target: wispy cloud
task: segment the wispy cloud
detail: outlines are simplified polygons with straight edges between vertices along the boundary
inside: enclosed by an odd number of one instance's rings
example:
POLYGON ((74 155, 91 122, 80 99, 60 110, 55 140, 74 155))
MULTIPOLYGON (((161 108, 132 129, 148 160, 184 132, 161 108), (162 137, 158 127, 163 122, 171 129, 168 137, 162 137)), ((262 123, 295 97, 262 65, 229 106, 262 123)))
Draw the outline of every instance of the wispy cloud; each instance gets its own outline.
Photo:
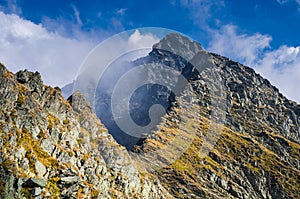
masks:
POLYGON ((252 34, 252 35, 240 33, 238 27, 232 25, 228 25, 221 28, 220 30, 215 32, 209 46, 209 50, 223 55, 240 62, 253 68, 263 76, 271 81, 275 86, 279 88, 282 93, 289 98, 294 100, 300 103, 299 89, 298 85, 300 85, 300 46, 295 47, 282 45, 277 49, 271 49, 270 43, 272 39, 270 35, 263 35, 259 33, 252 34))
POLYGON ((125 8, 119 8, 121 9, 117 9, 116 12, 118 15, 122 16, 126 13, 127 9, 125 8))
POLYGON ((213 1, 207 0, 180 0, 180 5, 185 8, 189 10, 190 14, 190 16, 196 25, 200 26, 203 29, 210 29, 209 25, 208 27, 208 22, 211 18, 212 17, 212 13, 218 12, 219 10, 225 6, 224 0, 217 0, 213 1))
POLYGON ((280 4, 284 4, 288 2, 290 0, 275 0, 280 4))
POLYGON ((83 22, 82 24, 82 21, 80 17, 80 13, 75 5, 72 5, 73 11, 74 11, 74 15, 76 20, 76 23, 80 26, 82 26, 83 22))
POLYGON ((213 51, 218 53, 229 57, 233 59, 238 60, 247 65, 252 65, 257 62, 257 61, 262 55, 265 49, 270 48, 270 43, 272 39, 270 35, 263 35, 259 33, 256 33, 252 35, 248 35, 244 33, 238 33, 238 27, 233 25, 226 25, 222 27, 221 26, 220 30, 215 30, 212 34, 212 39, 209 45, 208 50, 213 51))
POLYGON ((300 14, 300 0, 296 0, 296 2, 298 5, 298 11, 300 14))
POLYGON ((293 2, 297 4, 298 6, 297 10, 298 10, 299 13, 300 11, 300 0, 276 0, 277 2, 278 3, 282 5, 287 4, 285 3, 293 2))
POLYGON ((296 2, 300 7, 300 0, 275 0, 280 4, 284 4, 290 2, 296 2))
MULTIPOLYGON (((45 29, 46 29, 50 32, 53 32, 66 38, 75 39, 80 41, 89 40, 94 41, 92 42, 97 43, 108 37, 115 33, 115 32, 119 30, 114 27, 108 30, 104 29, 97 28, 99 29, 90 29, 87 31, 83 31, 82 29, 82 25, 79 24, 75 21, 66 19, 62 17, 58 17, 54 19, 44 16, 41 23, 45 29)), ((122 23, 119 24, 122 25, 122 23)))
POLYGON ((110 24, 112 25, 112 28, 117 30, 122 31, 125 29, 120 18, 114 17, 113 16, 110 20, 110 24))
POLYGON ((0 36, 0 61, 6 65, 11 70, 15 72, 21 69, 27 68, 27 69, 35 71, 40 71, 46 84, 57 85, 63 86, 66 83, 71 82, 75 76, 82 61, 88 53, 95 45, 92 41, 86 38, 78 39, 65 37, 53 32, 49 32, 42 24, 35 24, 32 22, 21 18, 14 14, 5 14, 0 11, 0 25, 1 29, 0 36))
POLYGON ((22 10, 18 5, 18 1, 16 0, 7 0, 6 3, 6 5, 4 6, 0 6, 0 11, 6 12, 7 13, 20 15, 22 14, 22 10))

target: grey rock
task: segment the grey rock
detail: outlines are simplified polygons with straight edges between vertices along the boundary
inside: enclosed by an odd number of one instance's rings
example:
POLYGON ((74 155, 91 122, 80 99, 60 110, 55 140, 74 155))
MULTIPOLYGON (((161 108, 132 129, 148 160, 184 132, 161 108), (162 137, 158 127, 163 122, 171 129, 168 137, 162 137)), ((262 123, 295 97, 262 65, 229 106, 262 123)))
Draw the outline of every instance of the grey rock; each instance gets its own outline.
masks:
POLYGON ((68 185, 78 183, 80 182, 80 177, 78 176, 71 176, 69 177, 62 177, 60 178, 61 184, 68 185))
POLYGON ((37 187, 32 190, 32 194, 33 196, 37 196, 41 194, 42 193, 42 189, 39 187, 37 187))
POLYGON ((31 178, 27 180, 23 185, 25 187, 33 188, 38 187, 42 187, 42 188, 46 186, 47 182, 46 180, 37 178, 31 178))

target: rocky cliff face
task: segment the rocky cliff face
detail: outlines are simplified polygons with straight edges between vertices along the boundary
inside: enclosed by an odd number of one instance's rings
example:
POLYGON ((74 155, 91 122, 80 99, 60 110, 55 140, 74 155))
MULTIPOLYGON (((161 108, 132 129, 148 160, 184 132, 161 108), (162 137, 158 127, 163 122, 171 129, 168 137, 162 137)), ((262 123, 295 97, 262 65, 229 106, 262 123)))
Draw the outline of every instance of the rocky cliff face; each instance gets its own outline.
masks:
MULTIPOLYGON (((299 133, 300 105, 285 98, 276 88, 250 68, 221 56, 204 51, 199 44, 177 34, 170 34, 155 45, 149 56, 135 61, 129 68, 137 65, 166 66, 175 70, 187 80, 185 87, 171 97, 155 98, 154 102, 159 102, 168 108, 167 112, 160 120, 155 131, 139 141, 130 151, 119 145, 111 135, 117 132, 109 132, 93 112, 93 109, 79 92, 75 92, 67 101, 62 98, 60 88, 53 88, 43 85, 40 75, 26 70, 13 74, 0 64, 0 184, 0 198, 168 198, 294 198, 298 198, 300 191, 300 137, 299 133)), ((147 86, 135 94, 137 105, 142 103, 153 104, 144 93, 149 90, 152 96, 160 93, 171 94, 161 87, 147 86)), ((150 118, 142 116, 148 113, 143 109, 134 116, 137 122, 146 122, 150 118)), ((171 74, 151 74, 170 82, 171 74)), ((177 84, 180 88, 182 83, 179 79, 177 84)))
POLYGON ((69 99, 70 103, 62 98, 60 89, 43 85, 40 74, 26 71, 21 71, 14 75, 1 64, 0 69, 0 104, 1 108, 0 119, 0 136, 1 140, 0 167, 0 198, 131 198, 167 198, 168 194, 155 177, 145 173, 140 173, 136 168, 126 150, 115 141, 93 112, 89 104, 80 93, 74 93, 69 99))

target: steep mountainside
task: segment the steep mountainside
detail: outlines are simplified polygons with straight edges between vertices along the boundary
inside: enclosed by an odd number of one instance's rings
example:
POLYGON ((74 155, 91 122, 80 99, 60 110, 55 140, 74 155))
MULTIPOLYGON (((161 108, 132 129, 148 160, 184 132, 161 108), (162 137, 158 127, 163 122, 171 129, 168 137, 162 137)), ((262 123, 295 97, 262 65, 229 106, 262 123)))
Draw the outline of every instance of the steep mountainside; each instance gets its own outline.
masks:
POLYGON ((80 93, 73 94, 69 99, 73 107, 61 95, 61 91, 57 88, 53 88, 43 85, 40 74, 26 71, 21 71, 14 75, 0 64, 0 105, 1 109, 0 118, 0 146, 1 150, 0 157, 0 198, 68 198, 170 198, 156 178, 145 173, 139 173, 132 161, 125 148, 117 144, 93 112, 88 103, 80 93))
POLYGON ((156 128, 137 139, 132 140, 124 134, 120 134, 112 117, 109 93, 98 85, 98 101, 95 105, 99 120, 87 100, 79 92, 75 92, 68 100, 64 100, 59 88, 53 88, 43 85, 39 74, 24 70, 12 75, 4 66, 0 65, 0 182, 0 198, 151 198, 251 198, 255 199, 266 198, 276 199, 281 198, 299 198, 300 188, 300 105, 285 98, 276 88, 250 68, 216 54, 204 51, 199 44, 177 34, 169 34, 154 46, 150 54, 125 66, 129 69, 140 66, 153 67, 157 72, 150 72, 145 75, 158 79, 163 83, 167 83, 176 77, 176 85, 171 92, 158 85, 148 85, 139 89, 132 97, 132 118, 142 126, 149 122, 148 109, 157 102, 167 109, 167 113, 157 120, 156 128), (172 69, 170 73, 163 73, 162 66, 172 69), (121 141, 130 151, 119 145, 121 141), (109 132, 101 122, 108 125, 109 132))
MULTIPOLYGON (((184 120, 184 125, 188 125, 189 121, 194 124, 195 133, 192 143, 179 159, 170 165, 157 171, 156 174, 160 179, 163 185, 177 198, 300 198, 300 131, 299 127, 300 117, 300 105, 285 98, 276 88, 250 68, 221 56, 203 51, 196 52, 190 49, 190 54, 194 54, 190 62, 183 67, 185 77, 189 77, 191 87, 175 100, 183 105, 172 109, 161 124, 160 130, 154 133, 133 150, 136 154, 141 152, 144 162, 152 162, 151 156, 147 155, 162 148, 177 137, 187 138, 186 131, 178 130, 178 121, 184 120), (197 97, 192 103, 186 100, 193 92, 197 97), (207 145, 208 156, 203 155, 202 145, 207 145), (217 125, 217 130, 213 127, 217 125)), ((166 38, 156 45, 150 55, 155 58, 157 62, 165 62, 176 63, 177 59, 173 52, 178 53, 178 49, 185 49, 184 53, 188 53, 186 46, 192 46, 192 41, 173 44, 171 39, 166 38), (164 45, 169 46, 167 50, 160 48, 164 45)), ((170 159, 170 154, 162 154, 162 159, 166 160, 170 159)))

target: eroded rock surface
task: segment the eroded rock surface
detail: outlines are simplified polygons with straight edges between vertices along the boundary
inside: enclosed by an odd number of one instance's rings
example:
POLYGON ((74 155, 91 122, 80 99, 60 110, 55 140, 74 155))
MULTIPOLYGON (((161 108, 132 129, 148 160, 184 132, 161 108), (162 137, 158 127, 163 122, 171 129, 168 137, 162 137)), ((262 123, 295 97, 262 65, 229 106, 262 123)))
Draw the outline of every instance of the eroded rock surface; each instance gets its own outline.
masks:
POLYGON ((125 148, 119 145, 112 137, 93 112, 89 104, 81 94, 76 92, 67 101, 62 98, 60 89, 56 89, 43 85, 40 74, 26 71, 21 71, 14 75, 1 64, 0 69, 0 107, 0 136, 1 140, 0 167, 0 198, 87 198, 167 198, 168 194, 155 177, 138 171, 125 148))

